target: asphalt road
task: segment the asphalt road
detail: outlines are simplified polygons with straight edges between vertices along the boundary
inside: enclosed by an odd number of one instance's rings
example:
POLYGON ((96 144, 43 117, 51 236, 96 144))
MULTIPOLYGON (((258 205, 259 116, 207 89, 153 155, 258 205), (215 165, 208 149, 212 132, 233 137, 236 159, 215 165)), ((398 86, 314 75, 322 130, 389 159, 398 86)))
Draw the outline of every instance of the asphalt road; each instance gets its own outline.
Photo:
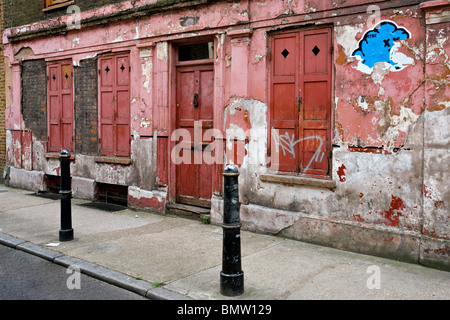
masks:
POLYGON ((76 270, 72 270, 19 250, 0 245, 0 300, 149 300, 144 297, 124 289, 112 285, 80 273, 76 270))

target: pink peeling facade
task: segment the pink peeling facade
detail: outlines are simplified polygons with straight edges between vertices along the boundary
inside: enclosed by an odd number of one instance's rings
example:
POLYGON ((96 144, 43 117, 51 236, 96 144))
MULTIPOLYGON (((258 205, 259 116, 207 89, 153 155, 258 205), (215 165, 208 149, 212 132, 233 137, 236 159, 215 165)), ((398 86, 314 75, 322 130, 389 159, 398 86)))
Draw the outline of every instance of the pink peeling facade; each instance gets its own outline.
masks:
POLYGON ((178 204, 208 209, 213 224, 222 223, 222 171, 224 163, 237 163, 240 168, 241 223, 244 229, 273 234, 341 249, 417 263, 448 270, 450 266, 449 112, 450 108, 449 57, 450 2, 446 1, 375 1, 370 8, 361 0, 333 1, 205 1, 171 1, 142 0, 121 2, 80 12, 79 16, 64 14, 59 17, 6 28, 3 34, 7 90, 6 122, 7 166, 3 175, 10 186, 49 192, 59 174, 58 153, 49 149, 52 116, 50 66, 70 62, 60 81, 66 76, 72 95, 62 109, 69 105, 67 134, 73 160, 71 168, 74 197, 94 200, 112 191, 125 196, 128 206, 163 213, 181 208, 178 204), (23 106, 33 106, 33 93, 27 83, 38 64, 47 84, 45 99, 34 109, 41 122, 23 106), (177 164, 173 157, 204 155, 213 146, 215 151, 214 162, 187 167, 177 164), (183 150, 179 149, 178 129, 199 133, 202 141, 183 150), (181 58, 180 51, 199 43, 212 43, 206 56, 181 58), (187 183, 199 192, 187 195, 182 186, 187 183), (207 129, 215 129, 213 137, 207 137, 207 129), (80 21, 80 28, 70 28, 74 22, 80 21))

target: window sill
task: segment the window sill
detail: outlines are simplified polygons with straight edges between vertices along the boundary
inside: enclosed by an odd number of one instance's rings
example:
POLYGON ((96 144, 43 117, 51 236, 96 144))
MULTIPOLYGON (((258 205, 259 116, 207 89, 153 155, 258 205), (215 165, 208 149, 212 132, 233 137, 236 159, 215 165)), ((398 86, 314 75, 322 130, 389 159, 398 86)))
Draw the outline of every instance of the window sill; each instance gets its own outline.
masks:
MULTIPOLYGON (((49 153, 44 153, 44 157, 48 159, 49 158, 61 159, 60 158, 60 153, 54 152, 47 152, 49 153)), ((70 160, 74 160, 75 159, 75 155, 71 154, 70 156, 70 160)))
POLYGON ((75 3, 74 2, 73 0, 71 1, 70 1, 54 5, 50 6, 41 10, 44 12, 46 12, 61 8, 69 6, 75 3))
POLYGON ((100 157, 95 157, 94 161, 97 163, 104 163, 115 164, 128 165, 132 164, 132 159, 128 158, 114 157, 98 156, 100 157))
POLYGON ((261 181, 266 182, 273 183, 277 183, 289 185, 301 185, 308 186, 325 188, 332 189, 336 187, 336 183, 334 180, 326 179, 312 178, 310 177, 292 176, 276 174, 261 174, 260 177, 261 181))

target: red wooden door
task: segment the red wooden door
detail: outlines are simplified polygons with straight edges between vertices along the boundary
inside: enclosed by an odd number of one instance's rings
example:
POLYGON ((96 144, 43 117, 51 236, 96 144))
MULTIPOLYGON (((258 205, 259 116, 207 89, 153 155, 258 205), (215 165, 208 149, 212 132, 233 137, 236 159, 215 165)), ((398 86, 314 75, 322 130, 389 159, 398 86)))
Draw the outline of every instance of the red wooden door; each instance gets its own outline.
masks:
POLYGON ((62 148, 73 152, 74 140, 73 113, 73 68, 71 61, 59 62, 48 64, 48 142, 48 149, 52 152, 59 152, 62 148))
POLYGON ((214 74, 212 65, 205 65, 201 66, 195 66, 177 67, 176 112, 177 129, 183 131, 181 141, 182 147, 177 156, 184 160, 176 166, 176 202, 209 207, 212 194, 212 187, 213 165, 204 163, 204 153, 209 152, 207 146, 213 141, 203 141, 203 137, 206 130, 213 128, 213 102, 214 74))
POLYGON ((130 156, 130 67, 128 54, 122 55, 103 57, 99 60, 99 71, 100 77, 99 86, 100 98, 99 96, 100 106, 99 110, 100 128, 100 155, 124 157, 130 156))
POLYGON ((271 123, 273 139, 276 143, 272 147, 272 156, 278 155, 278 170, 283 172, 302 173, 323 176, 328 174, 331 151, 331 32, 329 28, 306 30, 273 36, 272 45, 271 105, 271 123))

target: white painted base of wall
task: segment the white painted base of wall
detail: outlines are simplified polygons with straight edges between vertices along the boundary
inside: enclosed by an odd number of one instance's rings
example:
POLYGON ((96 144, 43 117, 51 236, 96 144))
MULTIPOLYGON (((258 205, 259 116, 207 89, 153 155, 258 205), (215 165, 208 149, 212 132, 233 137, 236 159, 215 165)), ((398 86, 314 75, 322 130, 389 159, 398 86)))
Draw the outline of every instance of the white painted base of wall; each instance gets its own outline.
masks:
MULTIPOLYGON (((450 270, 450 262, 445 252, 450 245, 450 241, 428 237, 418 233, 391 227, 380 226, 317 216, 305 213, 280 210, 252 204, 240 205, 240 216, 242 229, 255 232, 273 234, 292 239, 358 253, 382 257, 412 263, 417 263, 444 270, 450 270)), ((211 213, 211 224, 221 226, 223 219, 223 199, 213 195, 211 213)))
POLYGON ((5 179, 5 183, 10 187, 23 189, 28 190, 35 192, 42 191, 46 191, 46 185, 44 180, 45 176, 45 173, 41 171, 31 171, 19 168, 9 167, 9 173, 5 179))

